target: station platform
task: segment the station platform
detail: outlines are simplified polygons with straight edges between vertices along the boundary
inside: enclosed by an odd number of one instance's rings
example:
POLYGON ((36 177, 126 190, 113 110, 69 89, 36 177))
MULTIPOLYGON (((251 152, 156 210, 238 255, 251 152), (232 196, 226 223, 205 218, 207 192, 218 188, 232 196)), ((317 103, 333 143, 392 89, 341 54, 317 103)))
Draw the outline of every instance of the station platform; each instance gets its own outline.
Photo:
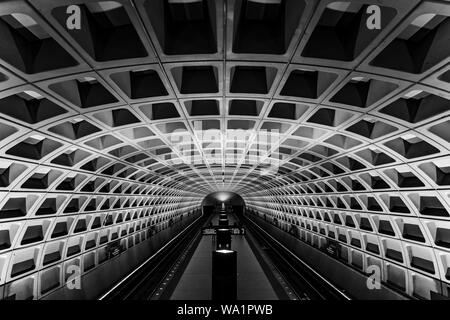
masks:
MULTIPOLYGON (((232 235, 231 249, 237 251, 237 300, 271 300, 278 299, 277 295, 249 245, 244 235, 232 235)), ((212 266, 212 252, 215 248, 215 244, 212 236, 203 236, 191 259, 171 296, 171 300, 211 300, 211 286, 212 280, 211 276, 212 266)), ((218 220, 218 215, 211 219, 212 224, 217 224, 218 220)), ((230 224, 238 221, 231 215, 229 218, 230 224)))

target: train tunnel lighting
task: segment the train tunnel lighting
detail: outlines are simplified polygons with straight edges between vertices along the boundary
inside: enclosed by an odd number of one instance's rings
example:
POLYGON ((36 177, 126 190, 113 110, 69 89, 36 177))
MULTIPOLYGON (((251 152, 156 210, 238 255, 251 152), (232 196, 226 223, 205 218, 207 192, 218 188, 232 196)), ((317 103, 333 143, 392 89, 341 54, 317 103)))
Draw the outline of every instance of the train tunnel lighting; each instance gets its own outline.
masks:
POLYGON ((229 198, 230 200, 231 195, 230 193, 222 192, 218 192, 216 196, 218 200, 222 202, 223 203, 227 201, 229 198))

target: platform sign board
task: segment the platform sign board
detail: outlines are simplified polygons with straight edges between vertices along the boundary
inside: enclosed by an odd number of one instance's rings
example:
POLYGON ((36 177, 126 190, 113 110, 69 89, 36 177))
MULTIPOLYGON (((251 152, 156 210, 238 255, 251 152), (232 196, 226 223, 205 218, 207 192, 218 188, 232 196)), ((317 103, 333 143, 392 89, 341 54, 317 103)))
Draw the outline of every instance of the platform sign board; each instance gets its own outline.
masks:
POLYGON ((202 230, 202 235, 215 235, 216 233, 216 232, 215 228, 205 228, 203 229, 202 230))
POLYGON ((340 245, 338 242, 333 240, 327 239, 327 242, 325 246, 325 251, 330 255, 334 257, 338 258, 340 253, 340 245))
POLYGON ((106 251, 109 259, 110 259, 120 254, 123 250, 121 243, 120 245, 120 240, 118 240, 108 244, 106 247, 106 251))
MULTIPOLYGON (((216 235, 217 233, 217 228, 213 227, 202 228, 202 235, 216 235)), ((245 228, 231 227, 227 229, 231 230, 230 231, 231 235, 241 235, 245 234, 245 228)), ((222 229, 223 227, 224 226, 219 227, 222 229)))

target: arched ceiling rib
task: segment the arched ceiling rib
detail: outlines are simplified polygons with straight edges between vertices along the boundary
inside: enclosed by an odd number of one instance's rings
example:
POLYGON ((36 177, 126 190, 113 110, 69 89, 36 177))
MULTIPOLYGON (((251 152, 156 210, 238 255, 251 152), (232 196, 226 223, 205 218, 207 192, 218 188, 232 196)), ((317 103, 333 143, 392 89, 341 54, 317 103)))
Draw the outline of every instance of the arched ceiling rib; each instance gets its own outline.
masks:
MULTIPOLYGON (((42 263, 47 243, 83 241, 95 233, 88 230, 77 236, 69 225, 84 218, 91 225, 97 216, 133 214, 147 227, 197 208, 204 196, 215 191, 231 191, 242 195, 250 207, 305 229, 314 224, 323 236, 334 238, 329 231, 337 229, 350 235, 344 245, 394 266, 391 272, 417 272, 419 280, 434 288, 435 280, 448 284, 446 273, 450 264, 449 133, 449 43, 444 36, 449 33, 450 3, 413 0, 389 1, 316 1, 310 0, 198 1, 146 0, 124 1, 29 1, 5 1, 0 4, 0 65, 0 232, 0 286, 51 268, 42 263), (35 249, 41 251, 33 269, 13 277, 12 268, 35 249), (373 231, 325 220, 328 213, 359 222, 367 216, 373 231), (367 9, 370 4, 380 5, 381 30, 366 28, 367 9), (79 31, 67 29, 67 6, 77 4, 82 17, 79 31), (352 234, 363 242, 375 241, 380 248, 378 254, 350 244, 352 234), (65 235, 55 240, 51 235, 60 220, 70 227, 65 235), (40 238, 22 242, 30 226, 41 226, 40 238), (387 248, 401 253, 401 261, 386 256, 387 248), (392 232, 383 233, 379 227, 390 223, 392 232), (424 263, 414 265, 412 256, 433 263, 424 263), (20 258, 12 259, 11 252, 17 252, 20 258)), ((102 229, 114 234, 113 228, 125 228, 122 219, 102 229)), ((412 295, 414 284, 405 284, 404 290, 412 295)), ((67 255, 49 266, 69 260, 67 255)))

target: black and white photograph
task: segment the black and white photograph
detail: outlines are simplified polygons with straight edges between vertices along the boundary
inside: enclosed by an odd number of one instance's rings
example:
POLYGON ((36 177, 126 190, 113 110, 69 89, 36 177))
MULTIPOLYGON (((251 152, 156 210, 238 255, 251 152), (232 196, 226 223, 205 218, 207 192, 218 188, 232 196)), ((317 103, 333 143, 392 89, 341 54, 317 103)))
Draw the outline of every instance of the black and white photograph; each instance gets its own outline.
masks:
POLYGON ((18 300, 32 300, 26 306, 70 304, 81 312, 84 304, 105 309, 121 309, 121 305, 162 312, 160 317, 149 316, 143 319, 256 319, 282 318, 282 313, 299 314, 309 306, 317 310, 344 308, 350 310, 354 301, 372 301, 370 310, 380 310, 395 300, 450 300, 450 0, 0 0, 0 319, 3 305, 19 310, 18 300))

